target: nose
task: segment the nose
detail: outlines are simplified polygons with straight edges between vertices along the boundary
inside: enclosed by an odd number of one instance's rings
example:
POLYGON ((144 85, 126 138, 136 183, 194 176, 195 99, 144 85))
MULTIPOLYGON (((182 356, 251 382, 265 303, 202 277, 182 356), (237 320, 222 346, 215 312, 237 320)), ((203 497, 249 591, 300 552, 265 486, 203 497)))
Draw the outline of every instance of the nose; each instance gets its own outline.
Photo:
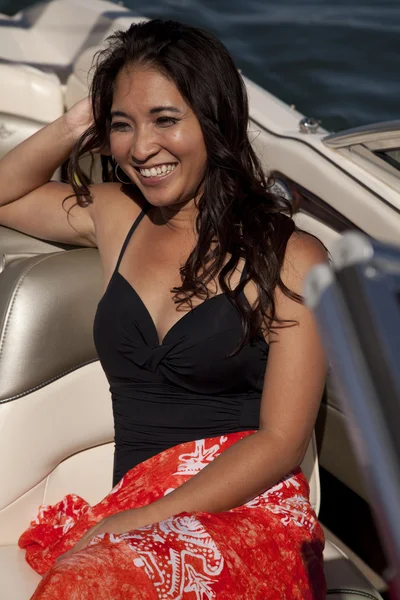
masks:
POLYGON ((132 139, 131 154, 132 160, 139 166, 146 163, 152 157, 157 154, 160 148, 157 143, 157 139, 152 128, 143 127, 137 129, 133 141, 132 139))

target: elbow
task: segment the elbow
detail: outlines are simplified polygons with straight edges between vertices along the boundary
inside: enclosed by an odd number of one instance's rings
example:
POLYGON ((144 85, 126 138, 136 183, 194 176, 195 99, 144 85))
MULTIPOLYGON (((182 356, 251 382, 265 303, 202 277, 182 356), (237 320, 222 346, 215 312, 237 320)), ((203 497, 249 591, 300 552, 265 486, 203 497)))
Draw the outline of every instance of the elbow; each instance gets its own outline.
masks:
POLYGON ((296 446, 294 446, 291 458, 292 465, 291 470, 292 470, 301 465, 306 455, 307 451, 311 438, 311 436, 296 446))
POLYGON ((305 458, 311 437, 311 436, 301 440, 294 440, 289 436, 277 432, 273 432, 265 430, 258 430, 265 438, 266 442, 274 447, 274 454, 278 457, 285 463, 282 467, 288 473, 299 467, 305 458))

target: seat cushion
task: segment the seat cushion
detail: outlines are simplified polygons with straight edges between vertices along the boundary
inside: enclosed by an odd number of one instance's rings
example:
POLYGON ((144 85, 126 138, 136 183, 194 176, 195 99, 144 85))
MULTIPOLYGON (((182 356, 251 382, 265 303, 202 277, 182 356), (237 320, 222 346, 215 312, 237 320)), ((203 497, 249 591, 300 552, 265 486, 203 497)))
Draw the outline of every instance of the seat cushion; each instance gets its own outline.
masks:
POLYGON ((331 542, 327 540, 325 545, 324 556, 325 573, 326 577, 328 590, 344 590, 337 593, 328 595, 328 600, 354 600, 358 597, 354 593, 348 594, 345 590, 351 591, 356 590, 360 592, 360 597, 382 599, 380 595, 372 586, 366 578, 361 572, 348 558, 340 549, 331 542))
POLYGON ((15 545, 11 546, 0 546, 0 594, 1 600, 29 600, 41 579, 39 575, 31 569, 25 561, 25 552, 21 550, 15 545))
MULTIPOLYGON (((328 589, 344 590, 328 596, 329 600, 355 600, 358 595, 346 593, 346 590, 360 591, 360 597, 369 597, 382 600, 381 596, 375 591, 364 576, 334 544, 327 542, 324 554, 325 562, 325 570, 327 579, 328 589), (365 596, 366 592, 371 596, 365 596)), ((1 600, 29 600, 41 578, 25 562, 25 552, 15 546, 0 546, 0 580, 1 600)))

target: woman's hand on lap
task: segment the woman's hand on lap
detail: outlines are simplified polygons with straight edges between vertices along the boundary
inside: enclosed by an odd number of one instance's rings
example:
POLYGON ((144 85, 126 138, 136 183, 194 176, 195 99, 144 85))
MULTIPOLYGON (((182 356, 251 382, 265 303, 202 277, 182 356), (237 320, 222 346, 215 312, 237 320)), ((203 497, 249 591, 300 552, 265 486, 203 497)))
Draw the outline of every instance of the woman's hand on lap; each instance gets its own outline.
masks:
POLYGON ((85 534, 71 549, 59 556, 56 560, 57 562, 65 558, 69 558, 74 554, 86 548, 96 536, 107 533, 112 534, 119 534, 149 525, 148 519, 145 518, 145 511, 139 508, 120 512, 105 518, 88 530, 85 534))

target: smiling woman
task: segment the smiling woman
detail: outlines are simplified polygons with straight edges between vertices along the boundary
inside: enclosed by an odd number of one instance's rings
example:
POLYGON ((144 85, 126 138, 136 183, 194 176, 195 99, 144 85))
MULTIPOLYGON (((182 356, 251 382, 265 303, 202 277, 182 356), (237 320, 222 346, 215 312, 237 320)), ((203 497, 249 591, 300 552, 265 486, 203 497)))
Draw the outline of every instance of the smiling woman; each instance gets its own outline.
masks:
POLYGON ((326 591, 322 565, 323 535, 309 501, 309 488, 300 468, 313 428, 325 379, 326 365, 313 318, 303 304, 300 290, 309 267, 327 258, 321 243, 296 229, 287 203, 273 195, 247 136, 248 114, 245 86, 228 52, 219 41, 206 32, 174 22, 149 21, 110 36, 108 47, 98 55, 91 88, 91 107, 86 99, 12 152, 0 164, 0 175, 5 183, 0 196, 0 221, 38 236, 98 245, 105 273, 105 291, 95 315, 94 338, 100 360, 110 384, 115 424, 114 489, 94 508, 72 494, 53 507, 43 507, 19 541, 31 566, 44 576, 32 599, 37 600, 123 600, 129 599, 190 600, 323 600, 326 591), (102 152, 104 184, 91 185, 79 167, 79 159, 89 152, 102 152), (70 154, 70 184, 48 184, 51 173, 70 154), (60 209, 61 201, 68 195, 70 221, 60 209))
POLYGON ((200 125, 193 111, 184 100, 173 82, 157 70, 148 66, 131 65, 123 68, 116 78, 111 112, 110 141, 111 152, 118 164, 153 206, 162 206, 170 204, 172 197, 176 202, 184 203, 195 197, 206 168, 207 153, 200 125), (157 101, 161 96, 166 103, 162 106, 158 106, 157 101))

